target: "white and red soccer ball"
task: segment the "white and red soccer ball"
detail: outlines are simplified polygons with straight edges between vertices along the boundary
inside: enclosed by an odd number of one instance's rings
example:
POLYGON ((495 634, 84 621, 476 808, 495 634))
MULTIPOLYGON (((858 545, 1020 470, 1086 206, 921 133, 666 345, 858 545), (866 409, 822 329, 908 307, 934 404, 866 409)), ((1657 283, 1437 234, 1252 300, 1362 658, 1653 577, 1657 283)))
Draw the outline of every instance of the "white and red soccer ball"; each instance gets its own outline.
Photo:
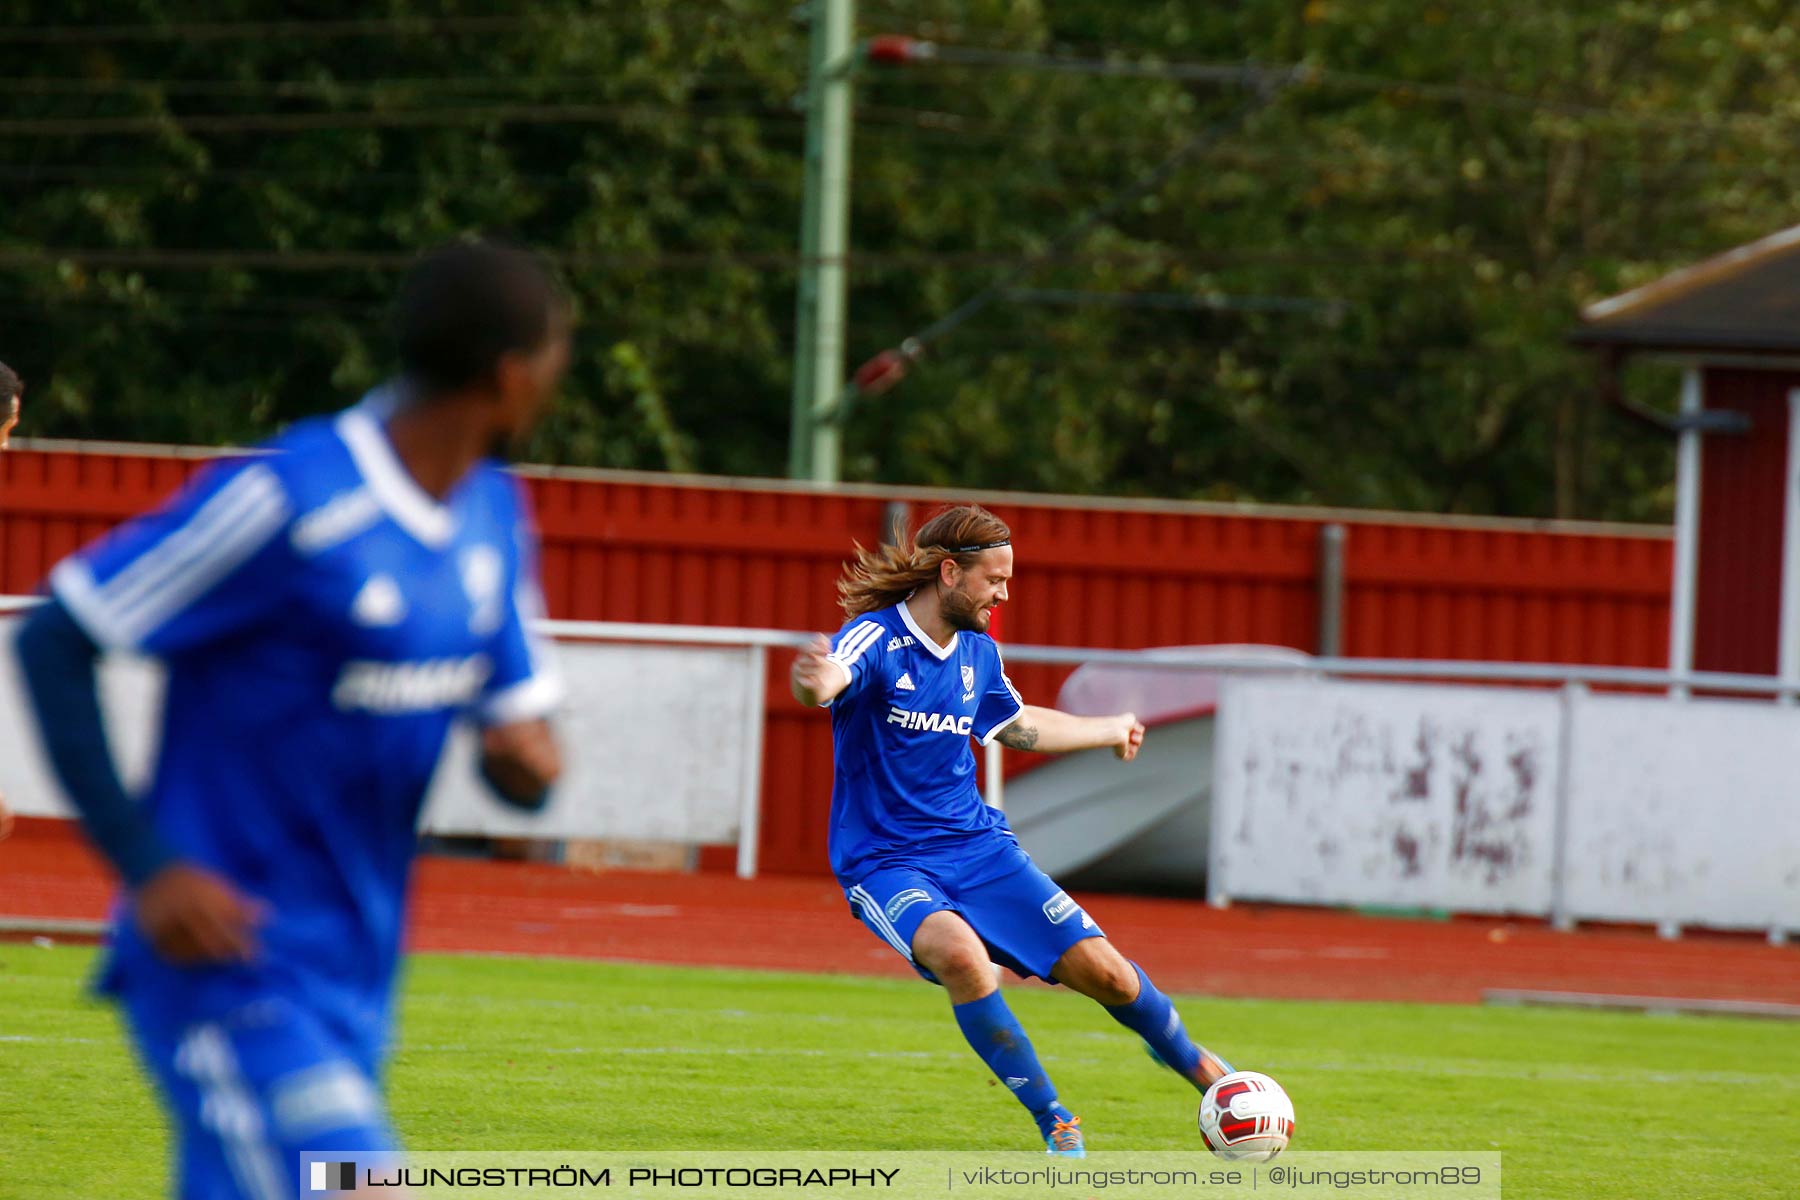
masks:
POLYGON ((1249 1071, 1236 1071, 1219 1078, 1204 1094, 1199 1111, 1199 1130, 1208 1147, 1218 1156, 1232 1161, 1266 1162, 1287 1147, 1295 1129, 1295 1115, 1292 1101, 1279 1084, 1267 1075, 1249 1071))

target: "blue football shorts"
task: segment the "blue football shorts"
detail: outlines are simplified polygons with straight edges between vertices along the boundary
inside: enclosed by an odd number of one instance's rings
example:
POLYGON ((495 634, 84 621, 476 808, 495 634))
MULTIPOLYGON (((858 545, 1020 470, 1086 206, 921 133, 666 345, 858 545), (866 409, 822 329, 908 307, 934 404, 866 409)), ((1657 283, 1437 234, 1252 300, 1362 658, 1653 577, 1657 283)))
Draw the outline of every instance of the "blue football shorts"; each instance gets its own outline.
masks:
POLYGON ((978 838, 951 859, 941 855, 911 859, 887 858, 847 884, 845 893, 853 915, 904 958, 928 981, 939 982, 928 969, 914 960, 911 945, 920 924, 933 912, 948 911, 960 915, 983 941, 992 960, 1023 977, 1038 977, 1054 983, 1051 973, 1058 959, 1078 941, 1105 935, 1089 915, 1009 838, 978 838))
POLYGON ((175 1195, 183 1200, 283 1200, 314 1193, 310 1159, 337 1157, 378 1166, 397 1148, 373 1076, 375 1070, 348 1038, 337 1036, 310 1010, 284 996, 267 996, 238 1007, 218 1018, 183 1024, 151 1016, 128 1001, 124 1007, 138 1051, 154 1077, 172 1121, 178 1153, 175 1195))

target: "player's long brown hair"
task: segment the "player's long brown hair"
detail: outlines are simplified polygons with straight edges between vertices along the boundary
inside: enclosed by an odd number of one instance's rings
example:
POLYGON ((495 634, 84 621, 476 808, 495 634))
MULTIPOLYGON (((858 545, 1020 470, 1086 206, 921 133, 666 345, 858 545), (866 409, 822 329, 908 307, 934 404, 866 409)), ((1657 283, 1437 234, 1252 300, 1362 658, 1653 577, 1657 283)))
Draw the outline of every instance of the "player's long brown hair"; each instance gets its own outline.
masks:
POLYGON ((911 546, 884 544, 871 551, 857 544, 855 561, 849 564, 838 584, 839 602, 849 619, 898 604, 918 587, 935 579, 945 558, 954 558, 965 570, 976 562, 981 552, 955 553, 955 547, 984 544, 1010 538, 1009 526, 979 505, 962 505, 944 509, 931 517, 915 534, 911 546))

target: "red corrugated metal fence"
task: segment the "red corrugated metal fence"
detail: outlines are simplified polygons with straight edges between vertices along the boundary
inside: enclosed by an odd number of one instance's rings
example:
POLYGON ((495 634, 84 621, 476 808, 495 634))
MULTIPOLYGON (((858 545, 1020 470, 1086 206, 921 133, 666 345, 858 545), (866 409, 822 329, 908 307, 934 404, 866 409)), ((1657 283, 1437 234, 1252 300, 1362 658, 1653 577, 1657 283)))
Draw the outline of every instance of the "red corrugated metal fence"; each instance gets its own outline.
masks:
MULTIPOLYGON (((1346 528, 1342 650, 1347 655, 1599 663, 1655 667, 1666 665, 1670 546, 1665 531, 1531 527, 1521 523, 1453 521, 1006 496, 988 502, 1015 529, 1016 576, 1003 624, 1007 641, 1110 648, 1251 642, 1317 649, 1319 530, 1334 520, 1346 528)), ((909 503, 915 523, 935 502, 917 491, 823 491, 621 475, 551 473, 529 476, 544 536, 544 576, 552 617, 808 629, 837 628, 834 583, 853 541, 879 541, 891 502, 909 503)), ((22 450, 0 454, 0 594, 30 592, 55 560, 89 537, 164 496, 197 465, 193 459, 153 454, 22 450)), ((797 708, 786 695, 786 661, 776 655, 769 675, 761 859, 768 872, 822 871, 830 778, 829 719, 797 708)), ((1051 702, 1066 670, 1020 664, 1011 674, 1029 700, 1051 702)))

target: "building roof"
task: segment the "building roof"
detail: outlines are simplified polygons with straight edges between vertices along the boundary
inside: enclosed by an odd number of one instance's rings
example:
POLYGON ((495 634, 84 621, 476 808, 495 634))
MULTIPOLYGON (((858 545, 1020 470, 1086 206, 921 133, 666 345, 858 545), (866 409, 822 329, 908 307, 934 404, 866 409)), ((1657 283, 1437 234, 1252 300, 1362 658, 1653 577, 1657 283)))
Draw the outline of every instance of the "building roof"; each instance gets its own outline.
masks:
POLYGON ((1800 226, 1795 226, 1673 273, 1644 286, 1588 306, 1582 312, 1584 324, 1571 335, 1576 343, 1621 348, 1728 353, 1739 355, 1800 353, 1800 226))

